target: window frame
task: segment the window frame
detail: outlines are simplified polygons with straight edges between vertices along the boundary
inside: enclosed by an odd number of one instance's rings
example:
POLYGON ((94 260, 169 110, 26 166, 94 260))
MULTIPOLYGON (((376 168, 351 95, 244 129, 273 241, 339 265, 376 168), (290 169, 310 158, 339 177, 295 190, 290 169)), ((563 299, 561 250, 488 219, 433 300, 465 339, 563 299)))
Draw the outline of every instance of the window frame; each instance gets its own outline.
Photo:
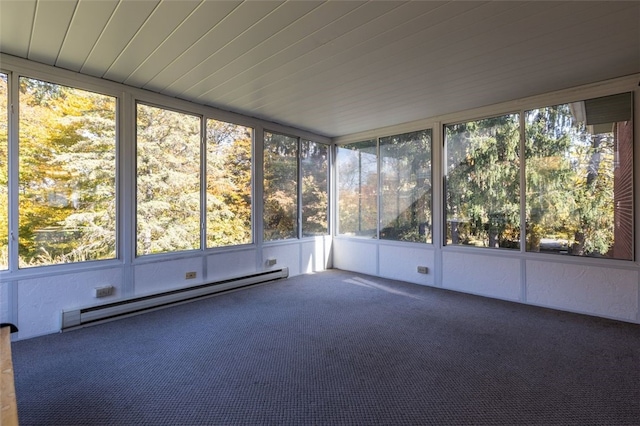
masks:
POLYGON ((10 187, 13 181, 12 174, 14 168, 12 158, 13 151, 12 147, 13 131, 11 108, 12 110, 12 72, 0 68, 0 74, 5 75, 6 85, 6 113, 0 120, 4 120, 7 130, 5 151, 6 149, 6 158, 0 158, 0 162, 6 162, 6 187, 3 189, 6 193, 6 210, 0 212, 0 216, 4 215, 6 222, 6 229, 3 231, 6 232, 7 241, 6 245, 1 246, 0 250, 6 250, 6 265, 0 264, 0 271, 3 272, 15 269, 16 265, 12 265, 12 257, 11 253, 13 244, 12 243, 14 232, 12 225, 12 218, 14 215, 11 208, 15 203, 11 199, 13 192, 10 187))
MULTIPOLYGON (((379 214, 378 235, 379 240, 387 242, 416 243, 420 244, 433 245, 434 241, 434 200, 433 157, 434 135, 433 128, 429 127, 420 130, 398 133, 392 135, 377 137, 378 151, 378 176, 379 180, 378 195, 378 210, 379 214), (396 137, 404 137, 415 134, 417 135, 422 134, 429 139, 429 145, 428 158, 423 159, 430 165, 427 179, 430 186, 428 190, 428 201, 429 205, 428 212, 428 216, 422 224, 426 226, 425 233, 425 237, 428 229, 429 239, 426 241, 411 241, 392 238, 382 238, 385 192, 383 182, 384 175, 383 170, 384 155, 383 154, 383 139, 390 139, 396 137)), ((420 224, 418 231, 420 235, 420 224)), ((398 159, 395 156, 390 158, 398 159)), ((416 182, 419 179, 416 175, 416 182)))
POLYGON ((202 122, 203 130, 203 147, 201 150, 201 162, 202 166, 201 175, 201 181, 202 197, 201 204, 202 216, 201 220, 202 224, 202 249, 206 251, 214 251, 256 245, 256 136, 257 130, 255 126, 244 124, 239 124, 234 121, 205 115, 202 122), (245 243, 216 246, 208 247, 208 227, 209 223, 208 214, 208 205, 207 201, 208 193, 207 189, 208 179, 208 171, 209 143, 207 135, 208 124, 209 120, 230 124, 236 126, 243 127, 251 130, 250 174, 251 172, 250 193, 251 200, 249 208, 251 217, 250 221, 251 231, 250 241, 245 243))
MULTIPOLYGON (((349 238, 353 238, 361 240, 368 240, 379 241, 380 223, 380 156, 379 137, 371 137, 373 138, 363 139, 343 144, 336 146, 336 152, 334 164, 336 180, 335 193, 335 210, 336 224, 335 235, 340 237, 349 238), (375 148, 375 180, 376 184, 374 196, 376 209, 375 230, 374 235, 352 235, 345 233, 340 229, 342 226, 340 218, 341 193, 340 188, 340 174, 339 165, 340 159, 339 150, 344 148, 348 145, 362 145, 366 147, 370 145, 375 148)), ((362 165, 359 160, 358 174, 361 174, 362 165)), ((360 224, 362 215, 359 209, 358 218, 360 224)), ((359 182, 358 188, 361 188, 361 182, 359 182)), ((359 148, 357 152, 362 152, 359 148)))
MULTIPOLYGON (((521 251, 520 247, 516 248, 510 247, 490 247, 490 236, 487 246, 479 246, 467 244, 460 244, 448 243, 447 236, 449 227, 447 219, 448 217, 447 205, 448 187, 448 162, 447 127, 455 125, 475 123, 485 120, 497 119, 502 117, 517 116, 518 128, 519 134, 517 148, 516 147, 518 162, 518 186, 519 188, 517 196, 519 201, 518 206, 519 212, 522 212, 523 206, 522 179, 525 168, 526 167, 522 160, 523 147, 522 116, 522 111, 513 110, 492 114, 488 114, 473 118, 447 121, 441 125, 443 150, 442 157, 442 179, 443 185, 441 199, 443 216, 441 221, 442 243, 443 247, 467 247, 471 249, 488 249, 499 250, 505 252, 512 251, 514 252, 521 251)), ((521 213, 518 225, 520 240, 521 242, 523 232, 521 222, 521 213)))
MULTIPOLYGON (((528 227, 522 231, 524 244, 521 251, 535 255, 549 255, 554 257, 592 259, 604 259, 608 261, 635 262, 636 258, 636 187, 634 178, 636 174, 635 170, 637 166, 636 159, 635 135, 637 134, 635 117, 636 113, 637 94, 632 90, 623 90, 619 91, 612 91, 598 96, 584 95, 573 100, 548 102, 541 106, 534 106, 522 109, 522 117, 521 124, 523 128, 522 149, 522 157, 526 163, 530 158, 534 159, 538 157, 527 157, 526 146, 529 142, 527 138, 527 115, 534 111, 557 108, 565 106, 571 110, 570 114, 577 123, 585 127, 584 131, 591 138, 601 134, 616 133, 612 132, 590 132, 585 115, 583 123, 579 117, 575 117, 572 105, 581 104, 591 101, 612 97, 629 95, 630 119, 626 121, 631 123, 631 173, 629 194, 631 199, 629 217, 631 218, 630 257, 626 258, 608 256, 604 255, 576 254, 571 253, 571 247, 566 247, 566 250, 547 250, 543 253, 539 246, 537 251, 529 248, 530 243, 527 214, 529 208, 527 204, 528 182, 527 168, 523 173, 524 188, 522 188, 522 224, 528 227)), ((615 191, 616 181, 614 172, 619 152, 615 147, 612 156, 613 169, 611 170, 612 178, 612 194, 611 205, 615 204, 616 195, 615 191)), ((615 224, 616 210, 614 206, 611 219, 614 224, 613 232, 614 236, 613 244, 609 249, 615 249, 615 224)), ((563 155, 568 155, 568 151, 564 150, 563 155)), ((570 129, 574 129, 575 124, 573 122, 570 129)), ((623 122, 616 121, 610 124, 623 122)), ((572 142, 571 149, 575 148, 572 142)))
POLYGON ((298 190, 300 199, 299 204, 299 239, 308 238, 322 237, 330 235, 331 223, 331 178, 331 145, 315 141, 309 138, 299 137, 299 150, 298 148, 299 156, 298 165, 299 171, 298 190), (302 164, 302 147, 303 141, 322 146, 326 149, 327 158, 326 159, 326 184, 324 189, 326 192, 326 200, 327 204, 325 213, 326 217, 326 225, 325 232, 321 234, 307 235, 304 234, 304 218, 303 211, 305 206, 304 202, 304 197, 302 185, 304 174, 302 164))
POLYGON ((264 128, 262 134, 262 187, 262 218, 262 241, 266 244, 276 244, 280 242, 288 242, 305 239, 311 239, 331 235, 331 198, 332 188, 331 184, 332 154, 332 144, 318 141, 317 139, 307 136, 300 136, 289 133, 285 131, 275 130, 271 130, 271 128, 264 128), (265 161, 264 160, 266 133, 296 139, 296 189, 296 225, 295 227, 296 235, 290 238, 268 239, 265 238, 265 213, 264 209, 266 192, 264 182, 265 161), (321 235, 309 235, 305 236, 303 232, 303 194, 302 181, 303 177, 302 162, 302 145, 305 141, 326 147, 327 151, 327 173, 326 182, 327 204, 326 212, 327 220, 326 232, 321 235))
POLYGON ((120 185, 120 137, 122 106, 122 93, 115 90, 110 90, 102 85, 89 83, 81 79, 53 76, 47 73, 31 70, 24 72, 19 68, 9 72, 9 99, 11 103, 10 109, 9 132, 9 210, 9 271, 29 271, 50 268, 63 270, 83 267, 88 264, 118 262, 121 256, 120 228, 120 210, 121 206, 119 201, 120 185), (113 99, 114 157, 113 165, 114 171, 113 181, 114 205, 114 256, 107 258, 55 263, 20 267, 19 248, 20 203, 19 199, 20 173, 20 133, 21 116, 20 83, 22 79, 36 80, 47 84, 54 85, 106 97, 113 99))
POLYGON ((207 119, 201 114, 195 112, 172 107, 140 99, 135 99, 133 109, 133 135, 134 139, 133 148, 133 193, 132 195, 134 199, 132 217, 133 215, 132 234, 133 247, 131 248, 133 256, 138 259, 161 256, 181 255, 187 253, 195 253, 203 251, 207 244, 203 240, 203 205, 202 201, 203 195, 203 166, 204 162, 203 149, 203 126, 207 119), (154 253, 142 254, 138 253, 138 161, 138 105, 165 110, 198 118, 200 121, 199 127, 198 144, 198 153, 199 151, 198 166, 199 204, 198 225, 199 235, 197 248, 178 250, 166 251, 154 253))

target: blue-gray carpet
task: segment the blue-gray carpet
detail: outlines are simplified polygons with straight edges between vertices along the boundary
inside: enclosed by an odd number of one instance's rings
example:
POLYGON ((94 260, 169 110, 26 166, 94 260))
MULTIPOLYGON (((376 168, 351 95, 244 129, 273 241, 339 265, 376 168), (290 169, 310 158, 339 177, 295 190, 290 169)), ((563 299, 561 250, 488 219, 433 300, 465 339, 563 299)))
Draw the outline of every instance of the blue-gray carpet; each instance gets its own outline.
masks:
POLYGON ((89 328, 13 343, 13 355, 20 422, 24 425, 296 425, 525 425, 640 425, 640 326, 554 311, 334 270, 312 275, 300 276, 89 328))

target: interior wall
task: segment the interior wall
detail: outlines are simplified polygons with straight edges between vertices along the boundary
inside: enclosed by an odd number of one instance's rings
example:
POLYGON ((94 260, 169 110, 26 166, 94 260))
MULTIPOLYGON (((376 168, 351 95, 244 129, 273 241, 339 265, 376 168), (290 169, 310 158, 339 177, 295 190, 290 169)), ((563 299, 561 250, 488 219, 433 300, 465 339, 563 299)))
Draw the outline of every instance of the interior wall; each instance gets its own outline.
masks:
MULTIPOLYGON (((113 301, 128 297, 203 283, 268 269, 266 259, 276 259, 274 268, 287 266, 291 275, 316 272, 332 267, 421 284, 558 309, 640 323, 640 267, 637 260, 632 262, 562 257, 544 254, 443 246, 441 229, 434 228, 434 244, 399 243, 332 236, 264 243, 259 241, 252 245, 224 250, 203 251, 137 259, 125 249, 117 260, 0 272, 0 319, 18 324, 20 331, 14 338, 23 339, 59 331, 62 311, 113 301), (114 295, 96 300, 95 287, 113 285, 114 295), (196 278, 187 280, 184 273, 196 271, 196 278), (427 267, 427 274, 418 273, 417 266, 427 267)), ((591 96, 602 96, 617 90, 635 91, 635 122, 640 123, 640 95, 637 84, 639 76, 632 77, 484 108, 367 132, 379 136, 427 128, 439 129, 442 122, 490 115, 524 107, 528 104, 549 104, 591 96)), ((18 61, 15 69, 24 68, 37 78, 46 76, 72 84, 77 81, 103 88, 90 78, 18 61)), ((441 186, 436 183, 433 195, 434 223, 442 223, 441 186)), ((219 118, 256 127, 258 133, 265 124, 222 111, 219 118)), ((441 137, 436 130, 433 141, 434 177, 440 173, 439 159, 442 154, 441 137)), ((124 108, 131 108, 137 91, 127 92, 125 86, 109 85, 110 91, 123 91, 124 108)), ((635 220, 638 224, 637 204, 640 173, 635 172, 635 220)), ((362 134, 338 138, 337 143, 359 140, 362 134)), ((159 103, 170 101, 160 95, 143 94, 159 103)), ((133 200, 131 192, 124 192, 122 202, 125 207, 133 200)), ((123 165, 131 162, 125 158, 132 145, 128 143, 122 153, 123 165)), ((640 149, 636 149, 634 156, 636 168, 640 165, 640 149)), ((132 227, 130 218, 122 225, 125 230, 132 227)), ((179 107, 192 106, 172 100, 179 107)), ((635 138, 637 142, 640 125, 636 125, 635 138)), ((269 123, 269 128, 280 130, 277 125, 269 123)), ((260 217, 262 211, 257 207, 256 217, 260 217)), ((126 177, 124 184, 133 187, 126 177)), ((262 194, 258 193, 254 200, 260 200, 262 194)), ((283 129, 291 133, 296 129, 283 129)), ((635 235, 635 248, 639 246, 635 235)))
POLYGON ((62 312, 206 283, 210 283, 267 270, 288 267, 290 276, 320 271, 331 267, 331 235, 277 241, 262 242, 263 227, 262 218, 262 170, 257 165, 262 163, 262 134, 264 129, 327 144, 331 143, 330 139, 301 130, 179 100, 1 54, 2 71, 117 96, 119 121, 118 140, 118 255, 117 259, 25 268, 10 265, 9 270, 0 270, 0 320, 18 325, 19 332, 12 335, 13 339, 24 339, 60 331, 62 312), (150 255, 137 257, 135 253, 135 124, 133 120, 136 100, 254 128, 254 170, 253 217, 254 243, 246 245, 150 255), (99 299, 95 294, 95 287, 113 286, 113 294, 99 299), (269 266, 266 259, 274 259, 277 264, 269 266), (195 278, 187 278, 186 273, 195 273, 195 278))
MULTIPOLYGON (((408 244, 392 246, 386 241, 339 236, 334 237, 334 264, 341 269, 396 279, 489 297, 584 314, 609 318, 640 324, 640 265, 638 258, 639 237, 637 231, 631 238, 636 249, 635 262, 600 258, 585 258, 512 250, 443 245, 442 229, 437 223, 443 223, 443 183, 440 163, 443 156, 442 124, 493 116, 519 110, 575 101, 624 92, 634 92, 635 141, 639 141, 640 127, 640 74, 627 77, 472 110, 369 131, 335 139, 336 145, 426 129, 433 128, 433 181, 434 243, 420 245, 408 244), (428 275, 420 276, 416 273, 417 266, 429 266, 428 275)), ((640 152, 636 143, 633 155, 635 167, 634 186, 634 222, 639 224, 640 152)))

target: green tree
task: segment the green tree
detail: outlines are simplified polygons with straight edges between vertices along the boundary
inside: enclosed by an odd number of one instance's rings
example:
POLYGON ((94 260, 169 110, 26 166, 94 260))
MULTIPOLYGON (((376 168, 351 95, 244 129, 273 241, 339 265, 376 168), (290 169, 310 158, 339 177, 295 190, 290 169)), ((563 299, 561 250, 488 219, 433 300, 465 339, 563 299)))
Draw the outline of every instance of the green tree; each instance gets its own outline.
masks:
POLYGON ((297 225, 298 203, 297 197, 298 177, 297 169, 298 146, 297 138, 265 132, 264 155, 264 235, 265 241, 292 238, 297 238, 297 225))
POLYGON ((138 103, 137 117, 137 254, 141 255, 195 249, 200 247, 200 118, 177 112, 138 103))
POLYGON ((303 236, 325 235, 328 231, 328 146, 303 139, 301 142, 302 198, 302 230, 303 236))
POLYGON ((527 250, 540 251, 542 237, 566 242, 566 250, 576 255, 606 254, 613 245, 613 208, 613 175, 614 141, 612 133, 592 135, 586 125, 575 118, 569 103, 528 111, 526 118, 526 153, 527 165, 526 182, 527 250))
POLYGON ((382 195, 381 200, 381 228, 380 235, 382 239, 419 242, 430 242, 431 202, 431 130, 391 136, 380 139, 380 143, 382 195))
POLYGON ((449 238, 454 244, 458 241, 463 243, 493 247, 517 247, 519 236, 519 173, 520 169, 519 152, 519 121, 517 113, 470 122, 446 126, 447 160, 447 186, 446 191, 447 219, 450 223, 449 238))
POLYGON ((252 129, 230 123, 213 120, 208 120, 207 127, 207 247, 216 247, 252 243, 252 129))
POLYGON ((115 99, 94 93, 26 78, 20 78, 19 218, 19 253, 21 266, 30 266, 111 258, 115 257, 115 99))
POLYGON ((338 183, 338 210, 339 232, 343 234, 349 234, 377 238, 378 207, 377 203, 378 183, 377 160, 377 140, 371 140, 339 146, 337 151, 338 183))

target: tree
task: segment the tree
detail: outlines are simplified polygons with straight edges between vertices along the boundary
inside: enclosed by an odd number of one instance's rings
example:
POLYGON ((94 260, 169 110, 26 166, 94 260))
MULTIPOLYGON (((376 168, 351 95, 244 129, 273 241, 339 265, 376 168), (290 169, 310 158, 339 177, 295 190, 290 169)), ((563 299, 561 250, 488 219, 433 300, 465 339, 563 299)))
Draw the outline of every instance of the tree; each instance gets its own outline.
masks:
POLYGON ((570 103, 528 111, 526 120, 527 199, 527 250, 538 251, 542 248, 540 242, 542 237, 566 241, 566 250, 576 255, 605 255, 613 246, 614 212, 613 195, 614 181, 613 171, 614 143, 613 133, 591 134, 585 123, 575 119, 570 103))
POLYGON ((115 215, 115 99, 103 95, 26 78, 20 78, 19 224, 19 253, 21 265, 38 265, 102 259, 115 257, 115 215))
POLYGON ((233 124, 214 120, 207 120, 207 247, 214 247, 252 243, 252 144, 251 129, 233 124))
POLYGON ((8 249, 9 237, 8 210, 8 122, 9 118, 8 113, 8 84, 7 75, 0 73, 0 269, 8 269, 8 249))
POLYGON ((292 238, 297 238, 297 218, 298 212, 297 189, 298 182, 297 167, 298 145, 297 138, 265 132, 264 153, 264 240, 272 240, 292 238))
POLYGON ((519 151, 519 121, 517 113, 465 123, 446 126, 447 162, 446 198, 447 218, 452 227, 448 229, 450 240, 455 241, 459 239, 462 243, 495 247, 517 247, 519 238, 519 174, 520 170, 519 151))
POLYGON ((431 134, 430 130, 387 137, 380 139, 381 173, 381 226, 380 237, 384 239, 419 242, 431 242, 431 134))
POLYGON ((302 226, 302 230, 303 236, 324 235, 328 233, 328 146, 310 141, 304 139, 301 143, 302 204, 301 208, 302 226))
POLYGON ((141 255, 184 250, 197 249, 200 245, 200 117, 198 117, 138 103, 137 117, 137 254, 141 255))
POLYGON ((377 143, 374 139, 340 146, 337 151, 338 199, 338 210, 339 232, 343 234, 352 234, 358 236, 377 237, 378 208, 377 201, 378 182, 377 161, 377 143))

